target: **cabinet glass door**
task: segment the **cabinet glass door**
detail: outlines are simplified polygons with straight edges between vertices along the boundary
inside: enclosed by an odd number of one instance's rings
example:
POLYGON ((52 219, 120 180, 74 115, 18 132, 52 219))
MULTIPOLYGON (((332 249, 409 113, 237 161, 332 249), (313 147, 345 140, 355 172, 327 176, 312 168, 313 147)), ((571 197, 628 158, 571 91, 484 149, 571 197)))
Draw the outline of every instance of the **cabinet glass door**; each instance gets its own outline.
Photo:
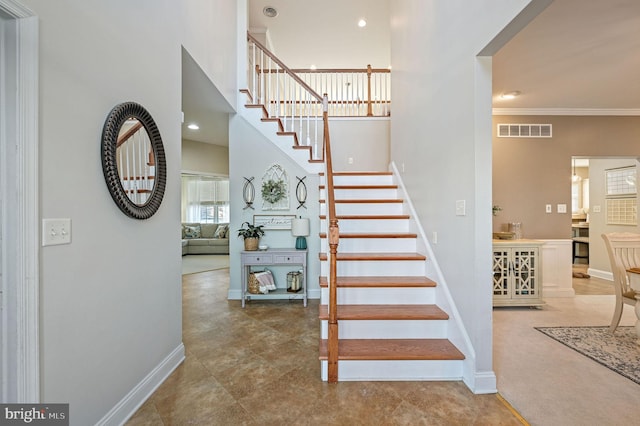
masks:
POLYGON ((538 288, 537 287, 537 267, 536 263, 537 257, 537 248, 524 248, 522 249, 514 249, 513 254, 513 263, 514 285, 512 297, 517 298, 537 297, 538 288))

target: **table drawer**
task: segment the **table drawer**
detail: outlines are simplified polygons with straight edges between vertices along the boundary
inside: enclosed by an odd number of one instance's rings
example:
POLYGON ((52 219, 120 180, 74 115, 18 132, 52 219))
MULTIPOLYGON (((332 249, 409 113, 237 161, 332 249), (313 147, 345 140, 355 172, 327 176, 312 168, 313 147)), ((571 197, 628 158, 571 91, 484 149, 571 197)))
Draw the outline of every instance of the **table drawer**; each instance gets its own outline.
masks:
POLYGON ((286 255, 282 254, 284 255, 275 255, 274 258, 274 263, 283 264, 303 264, 303 256, 301 255, 286 255))
POLYGON ((243 254, 242 259, 243 263, 247 265, 253 264, 258 265, 265 264, 269 264, 273 263, 273 255, 269 254, 243 254))

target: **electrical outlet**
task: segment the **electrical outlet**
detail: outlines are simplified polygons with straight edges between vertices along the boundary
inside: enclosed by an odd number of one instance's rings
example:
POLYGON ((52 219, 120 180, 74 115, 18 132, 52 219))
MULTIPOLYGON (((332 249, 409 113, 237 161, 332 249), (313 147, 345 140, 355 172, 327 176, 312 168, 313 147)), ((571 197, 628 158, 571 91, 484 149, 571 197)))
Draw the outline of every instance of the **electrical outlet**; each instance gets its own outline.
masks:
POLYGON ((348 164, 353 164, 354 160, 353 161, 353 157, 348 157, 348 164))
POLYGON ((71 219, 67 218, 59 218, 57 219, 43 219, 42 224, 42 245, 45 246, 67 244, 71 244, 71 219))
POLYGON ((596 213, 600 213, 601 211, 601 206, 599 205, 595 205, 597 206, 593 206, 593 212, 596 213))

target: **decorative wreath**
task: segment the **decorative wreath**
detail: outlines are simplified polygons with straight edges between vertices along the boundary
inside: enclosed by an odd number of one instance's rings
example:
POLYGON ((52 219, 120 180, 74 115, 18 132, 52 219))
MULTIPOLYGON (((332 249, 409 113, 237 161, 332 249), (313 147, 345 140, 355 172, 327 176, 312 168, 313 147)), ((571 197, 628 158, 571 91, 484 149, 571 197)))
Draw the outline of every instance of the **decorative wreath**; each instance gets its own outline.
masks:
POLYGON ((286 196, 286 186, 284 180, 275 181, 271 179, 266 181, 262 185, 262 198, 266 201, 272 204, 276 203, 281 200, 286 196))

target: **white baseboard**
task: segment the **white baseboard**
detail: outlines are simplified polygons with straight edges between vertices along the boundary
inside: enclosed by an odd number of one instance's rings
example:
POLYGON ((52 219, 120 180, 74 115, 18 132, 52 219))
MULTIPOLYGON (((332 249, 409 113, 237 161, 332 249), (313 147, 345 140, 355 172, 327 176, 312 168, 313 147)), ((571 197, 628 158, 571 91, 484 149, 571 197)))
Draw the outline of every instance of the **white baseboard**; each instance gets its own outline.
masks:
POLYGON ((587 273, 593 277, 602 279, 610 281, 613 281, 613 276, 612 272, 605 271, 596 269, 588 268, 587 273))
POLYGON ((497 379, 492 370, 487 372, 476 372, 472 379, 473 383, 470 383, 468 378, 465 376, 463 379, 464 382, 474 394, 490 394, 497 393, 497 379))
POLYGON ((167 378, 185 359, 185 348, 183 343, 179 343, 181 344, 175 349, 138 384, 119 402, 99 421, 95 424, 102 426, 123 425, 167 378))

